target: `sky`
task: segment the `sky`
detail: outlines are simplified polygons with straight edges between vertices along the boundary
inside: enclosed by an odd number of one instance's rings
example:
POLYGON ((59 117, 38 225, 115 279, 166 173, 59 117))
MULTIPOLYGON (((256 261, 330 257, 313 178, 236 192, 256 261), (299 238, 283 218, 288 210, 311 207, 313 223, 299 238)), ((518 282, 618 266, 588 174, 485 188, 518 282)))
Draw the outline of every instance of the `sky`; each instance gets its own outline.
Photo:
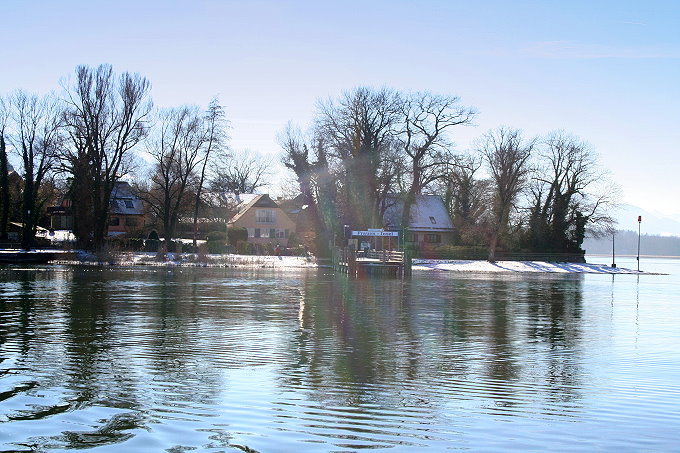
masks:
POLYGON ((527 138, 562 129, 590 143, 622 191, 621 201, 680 219, 680 12, 680 1, 352 1, 186 1, 0 0, 3 40, 0 50, 0 95, 19 88, 39 93, 60 89, 60 82, 73 77, 76 65, 110 63, 116 72, 137 72, 151 80, 154 104, 162 108, 194 103, 203 107, 217 94, 232 125, 230 145, 235 150, 247 149, 278 156, 277 135, 290 120, 304 129, 309 126, 318 100, 336 96, 359 85, 460 96, 460 104, 475 107, 479 112, 474 125, 456 129, 451 136, 459 152, 472 149, 474 139, 490 129, 503 126, 522 129, 527 138))

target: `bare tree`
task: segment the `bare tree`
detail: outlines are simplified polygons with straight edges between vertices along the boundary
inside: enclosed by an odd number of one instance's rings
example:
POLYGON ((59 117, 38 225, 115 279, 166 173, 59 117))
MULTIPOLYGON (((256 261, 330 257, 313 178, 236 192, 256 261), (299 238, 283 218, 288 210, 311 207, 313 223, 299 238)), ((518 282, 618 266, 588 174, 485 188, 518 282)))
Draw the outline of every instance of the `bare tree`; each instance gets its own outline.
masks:
POLYGON ((251 150, 242 150, 217 160, 213 171, 214 175, 210 183, 211 189, 218 192, 254 193, 258 190, 269 185, 272 174, 273 159, 251 150))
POLYGON ((33 244, 38 219, 45 200, 40 198, 40 189, 54 167, 58 149, 62 144, 62 137, 60 133, 61 123, 61 111, 55 97, 50 95, 42 97, 17 90, 10 98, 10 116, 13 132, 9 137, 15 153, 19 156, 21 162, 23 175, 23 198, 22 208, 23 230, 22 246, 28 250, 33 244))
POLYGON ((444 178, 439 184, 440 192, 444 194, 444 200, 453 221, 455 239, 457 243, 468 245, 476 245, 480 242, 482 223, 488 211, 489 199, 489 181, 479 178, 478 173, 482 166, 482 159, 469 155, 456 155, 450 161, 444 178))
POLYGON ((9 170, 5 136, 7 130, 8 116, 9 115, 8 106, 5 101, 4 98, 0 97, 0 204, 1 208, 0 217, 0 241, 6 241, 8 237, 8 230, 10 203, 9 188, 9 180, 8 176, 9 170))
POLYGON ((226 133, 228 122, 225 117, 224 109, 219 103, 218 98, 213 98, 210 102, 204 118, 206 135, 204 148, 200 166, 201 168, 195 192, 193 224, 193 243, 194 249, 197 245, 199 207, 201 203, 201 197, 206 177, 206 172, 216 153, 224 153, 226 150, 226 141, 228 137, 226 133))
POLYGON ((607 231, 613 222, 608 209, 613 205, 617 191, 616 187, 612 185, 599 165, 594 151, 588 144, 562 131, 557 131, 548 135, 542 144, 542 148, 539 154, 540 163, 537 170, 534 174, 532 187, 529 226, 529 239, 533 248, 544 250, 567 252, 579 252, 587 227, 596 234, 600 231, 607 231))
POLYGON ((410 223, 411 206, 425 187, 445 175, 445 166, 450 158, 449 149, 451 145, 446 134, 454 126, 470 124, 476 112, 473 108, 460 106, 458 97, 434 95, 426 92, 405 95, 400 103, 403 120, 403 130, 401 134, 403 150, 408 157, 410 174, 410 183, 405 198, 402 221, 402 228, 407 228, 410 223))
POLYGON ((368 227, 380 224, 379 209, 381 202, 381 193, 379 185, 388 179, 381 177, 381 169, 390 169, 384 165, 384 156, 393 145, 398 131, 399 111, 399 97, 396 92, 385 88, 378 90, 360 87, 341 95, 340 99, 319 102, 316 116, 317 132, 332 152, 333 157, 340 160, 344 174, 342 187, 344 192, 346 210, 350 221, 358 227, 368 227))
POLYGON ((499 242, 505 239, 507 235, 511 212, 516 206, 518 196, 525 186, 529 170, 528 162, 534 145, 534 141, 525 141, 522 137, 520 131, 506 128, 500 128, 487 132, 482 138, 479 150, 486 162, 493 184, 492 225, 489 247, 489 261, 494 262, 499 242))
POLYGON ((152 106, 149 98, 150 82, 138 74, 123 73, 119 76, 115 75, 110 65, 101 65, 96 68, 81 66, 76 67, 76 79, 73 85, 66 88, 67 112, 65 116, 73 146, 63 157, 63 167, 72 177, 71 197, 73 204, 75 223, 74 228, 81 245, 88 245, 98 249, 102 248, 107 231, 111 194, 116 183, 130 171, 132 159, 131 151, 147 134, 147 122, 152 106))
POLYGON ((192 178, 196 178, 196 172, 205 157, 202 151, 209 137, 198 108, 191 106, 184 106, 179 108, 161 110, 158 115, 158 122, 153 135, 148 142, 148 152, 154 158, 155 163, 150 180, 151 186, 146 198, 157 217, 161 219, 163 226, 163 234, 167 245, 173 238, 182 209, 187 207, 186 193, 192 178))
POLYGON ((339 231, 336 201, 337 195, 336 177, 331 172, 327 156, 327 150, 322 136, 318 135, 314 136, 309 145, 305 140, 301 132, 289 123, 279 137, 279 142, 283 150, 282 162, 285 167, 293 171, 297 179, 299 190, 307 207, 307 211, 316 234, 315 248, 318 255, 326 256, 329 252, 328 244, 334 232, 339 231))
POLYGON ((310 150, 304 139, 300 130, 296 128, 289 122, 282 133, 278 137, 279 144, 283 150, 282 161, 283 165, 295 173, 299 187, 300 192, 309 211, 311 220, 317 232, 322 232, 326 230, 318 211, 317 200, 315 196, 314 181, 316 174, 316 165, 311 161, 310 150))

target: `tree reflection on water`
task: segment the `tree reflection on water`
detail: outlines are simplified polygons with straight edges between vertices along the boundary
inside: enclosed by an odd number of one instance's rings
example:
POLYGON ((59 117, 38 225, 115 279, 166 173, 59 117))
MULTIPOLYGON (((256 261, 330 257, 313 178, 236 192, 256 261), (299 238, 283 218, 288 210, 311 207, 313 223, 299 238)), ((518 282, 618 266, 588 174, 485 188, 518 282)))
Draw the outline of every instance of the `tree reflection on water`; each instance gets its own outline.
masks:
POLYGON ((550 278, 440 274, 415 275, 412 279, 352 279, 323 270, 285 273, 212 269, 133 270, 47 267, 41 270, 2 270, 0 301, 0 375, 3 425, 14 434, 8 442, 30 449, 83 448, 128 442, 160 442, 171 447, 214 448, 242 447, 258 438, 268 450, 278 448, 282 426, 305 439, 320 439, 348 449, 401 445, 422 446, 451 435, 451 430, 461 430, 469 413, 503 415, 559 413, 578 408, 582 383, 583 330, 582 279, 574 276, 550 278))

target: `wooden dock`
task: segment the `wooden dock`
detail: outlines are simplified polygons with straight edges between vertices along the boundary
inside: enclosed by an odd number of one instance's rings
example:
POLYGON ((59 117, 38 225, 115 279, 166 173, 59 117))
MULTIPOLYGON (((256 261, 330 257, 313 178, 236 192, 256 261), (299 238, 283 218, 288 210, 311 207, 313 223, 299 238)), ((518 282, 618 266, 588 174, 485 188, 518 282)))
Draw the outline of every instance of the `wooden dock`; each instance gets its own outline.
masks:
POLYGON ((338 248, 334 250, 333 262, 335 269, 340 272, 345 273, 354 278, 361 278, 369 276, 390 277, 400 278, 411 275, 411 260, 407 253, 399 251, 387 250, 363 252, 347 248, 338 248))

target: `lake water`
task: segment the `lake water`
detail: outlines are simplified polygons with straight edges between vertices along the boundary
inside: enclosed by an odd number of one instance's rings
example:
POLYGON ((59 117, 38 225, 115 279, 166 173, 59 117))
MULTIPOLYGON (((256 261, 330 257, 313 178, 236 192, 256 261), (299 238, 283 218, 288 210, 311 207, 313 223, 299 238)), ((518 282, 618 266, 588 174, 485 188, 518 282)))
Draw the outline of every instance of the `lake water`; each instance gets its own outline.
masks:
MULTIPOLYGON (((47 451, 67 449, 125 452, 247 451, 268 452, 384 450, 393 451, 680 451, 680 260, 645 259, 641 268, 672 275, 480 275, 417 271, 410 280, 373 279, 354 281, 326 270, 291 271, 175 268, 79 268, 56 266, 0 268, 0 451, 47 451)), ((620 258, 619 266, 635 268, 635 260, 620 258)))

